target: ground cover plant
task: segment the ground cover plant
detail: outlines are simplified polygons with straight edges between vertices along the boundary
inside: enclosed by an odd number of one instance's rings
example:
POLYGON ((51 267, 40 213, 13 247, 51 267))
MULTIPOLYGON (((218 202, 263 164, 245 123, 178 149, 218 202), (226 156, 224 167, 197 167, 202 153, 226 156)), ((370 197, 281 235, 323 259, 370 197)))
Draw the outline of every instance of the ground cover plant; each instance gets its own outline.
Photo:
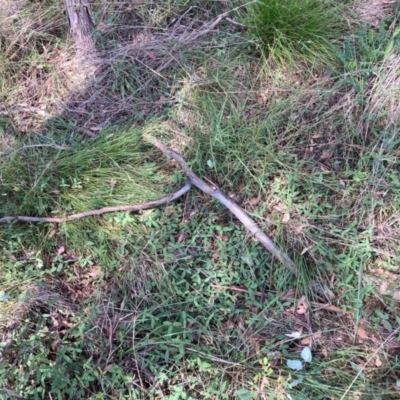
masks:
POLYGON ((13 215, 57 217, 102 207, 155 200, 183 186, 186 178, 177 165, 145 140, 151 135, 185 156, 192 170, 204 180, 217 186, 247 211, 269 237, 294 260, 298 272, 296 277, 268 254, 222 205, 195 188, 169 205, 137 213, 111 213, 59 224, 9 222, 0 226, 0 399, 252 399, 394 399, 399 397, 399 209, 400 205, 399 144, 399 66, 400 60, 399 9, 396 4, 371 5, 343 1, 339 9, 324 1, 250 2, 239 1, 97 2, 91 6, 97 57, 88 70, 76 58, 61 0, 1 2, 0 47, 0 216, 13 215), (260 35, 260 18, 266 18, 276 35, 260 35), (282 31, 288 18, 297 25, 297 31, 282 31), (296 19, 313 5, 315 13, 307 12, 307 21, 296 19), (315 39, 318 46, 303 46, 301 42, 315 39))

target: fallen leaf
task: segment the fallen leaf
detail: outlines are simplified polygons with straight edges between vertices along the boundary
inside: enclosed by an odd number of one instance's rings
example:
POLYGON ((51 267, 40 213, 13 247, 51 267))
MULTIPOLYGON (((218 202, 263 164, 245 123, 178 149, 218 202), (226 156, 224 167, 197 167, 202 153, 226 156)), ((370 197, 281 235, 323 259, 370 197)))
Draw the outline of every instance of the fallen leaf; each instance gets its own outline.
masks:
POLYGON ((322 138, 323 135, 320 133, 316 133, 318 134, 315 134, 311 137, 314 139, 322 138))
POLYGON ((305 224, 303 224, 295 228, 295 233, 297 234, 301 234, 304 228, 308 226, 305 224))
POLYGON ((58 248, 57 253, 59 255, 63 254, 65 252, 65 248, 66 247, 62 246, 58 248))
POLYGON ((312 340, 312 338, 310 337, 306 337, 302 339, 301 339, 299 343, 300 345, 307 346, 310 344, 311 344, 312 340))
POLYGON ((101 126, 95 125, 97 126, 93 126, 89 127, 90 130, 95 131, 101 131, 103 128, 101 126))
POLYGON ((317 308, 313 310, 315 311, 324 310, 343 314, 343 311, 341 307, 335 306, 328 304, 324 304, 312 302, 313 307, 315 307, 317 308))
POLYGON ((306 347, 302 350, 301 355, 301 356, 305 362, 311 362, 312 360, 312 355, 310 347, 306 347))
POLYGON ((378 367, 382 366, 382 362, 379 357, 376 357, 375 364, 377 367, 378 367))
POLYGON ((307 252, 313 248, 315 246, 313 245, 310 246, 302 250, 301 255, 305 254, 307 252))
POLYGON ((306 313, 308 309, 308 305, 305 296, 302 296, 298 302, 297 304, 296 313, 301 315, 306 313))
POLYGON ((296 297, 296 290, 295 288, 291 288, 283 295, 281 299, 284 301, 291 300, 295 299, 296 297))
POLYGON ((388 286, 388 282, 384 280, 381 284, 379 290, 380 294, 385 294, 383 293, 387 292, 388 286))
POLYGON ((398 291, 394 293, 392 297, 395 301, 399 301, 400 303, 400 291, 398 291))
POLYGON ((359 327, 357 329, 356 335, 357 333, 357 335, 360 339, 364 340, 368 339, 368 337, 367 333, 363 328, 359 327))
POLYGON ((259 196, 253 198, 249 200, 250 205, 255 206, 257 206, 261 199, 261 194, 257 195, 259 196))
POLYGON ((114 365, 110 364, 108 365, 104 368, 104 372, 105 372, 109 371, 112 367, 114 365))
POLYGON ((275 205, 274 204, 273 209, 276 211, 282 214, 284 214, 285 210, 284 206, 281 204, 279 203, 275 205))
POLYGON ((157 59, 156 58, 155 54, 153 52, 149 51, 145 51, 146 56, 153 60, 157 59))
POLYGON ((178 243, 182 243, 185 239, 186 235, 186 233, 181 233, 178 238, 177 241, 178 243))
POLYGON ((320 158, 322 159, 326 159, 331 158, 332 154, 332 152, 327 151, 323 151, 323 152, 320 158))
POLYGON ((298 331, 294 332, 293 332, 289 334, 285 334, 285 336, 288 336, 286 337, 297 339, 301 336, 302 332, 298 331))
POLYGON ((303 369, 303 365, 301 361, 299 360, 287 360, 287 366, 291 369, 297 371, 299 371, 303 369))
POLYGON ((324 358, 328 358, 328 352, 326 348, 322 348, 321 352, 324 358))
POLYGON ((102 270, 96 267, 93 267, 91 271, 88 275, 93 278, 95 278, 99 276, 103 273, 102 270))
POLYGON ((282 220, 282 223, 286 224, 287 223, 290 221, 290 214, 289 212, 285 212, 284 216, 282 220))

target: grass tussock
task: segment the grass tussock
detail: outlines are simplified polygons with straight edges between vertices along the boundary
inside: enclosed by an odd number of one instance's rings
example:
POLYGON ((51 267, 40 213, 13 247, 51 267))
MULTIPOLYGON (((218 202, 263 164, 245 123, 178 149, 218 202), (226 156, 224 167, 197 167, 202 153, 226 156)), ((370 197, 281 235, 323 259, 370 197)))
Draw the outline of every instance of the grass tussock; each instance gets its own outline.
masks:
POLYGON ((344 29, 343 18, 340 14, 340 8, 336 2, 316 0, 287 0, 283 1, 275 0, 261 0, 249 5, 247 24, 251 32, 259 39, 262 48, 268 57, 278 63, 295 65, 300 61, 307 61, 313 64, 322 63, 329 64, 335 61, 334 41, 340 38, 344 29))
MULTIPOLYGON (((40 68, 49 90, 41 92, 40 104, 64 104, 62 111, 29 128, 39 99, 27 93, 26 105, 14 105, 11 93, 17 93, 22 102, 31 52, 40 54, 42 44, 33 34, 14 58, 4 56, 1 95, 6 101, 1 111, 0 215, 58 216, 105 206, 141 202, 161 197, 186 180, 173 163, 143 141, 146 135, 157 136, 184 155, 197 175, 220 187, 249 213, 269 236, 295 260, 299 273, 296 279, 281 268, 220 204, 194 189, 176 203, 135 215, 118 212, 59 225, 13 223, 0 226, 0 327, 2 336, 0 358, 0 398, 85 398, 246 399, 255 398, 296 399, 399 398, 399 238, 400 177, 398 171, 398 15, 388 12, 379 27, 355 21, 348 31, 336 23, 339 11, 333 3, 309 1, 261 2, 245 5, 238 1, 173 1, 162 3, 100 2, 93 4, 97 57, 90 80, 77 74, 76 87, 56 64, 40 68), (262 58, 253 45, 258 34, 269 57, 262 58), (207 31, 218 17, 229 10, 229 16, 207 31), (242 26, 244 9, 248 17, 247 27, 242 26), (69 84, 69 91, 57 90, 69 84), (298 369, 289 368, 297 361, 298 369)), ((46 54, 58 54, 59 60, 74 51, 56 14, 23 1, 6 15, 19 15, 18 29, 30 25, 47 30, 46 54)), ((2 30, 2 44, 18 43, 16 32, 2 30)), ((341 4, 340 13, 354 13, 353 5, 341 4)), ((48 10, 60 9, 61 3, 48 1, 48 10)))

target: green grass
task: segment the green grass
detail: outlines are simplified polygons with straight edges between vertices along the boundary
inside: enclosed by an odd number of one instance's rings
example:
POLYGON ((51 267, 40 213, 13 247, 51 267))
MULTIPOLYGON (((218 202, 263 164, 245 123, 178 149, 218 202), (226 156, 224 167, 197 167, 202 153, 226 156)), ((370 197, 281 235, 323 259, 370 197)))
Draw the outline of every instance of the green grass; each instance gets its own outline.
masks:
MULTIPOLYGON (((24 134, 26 111, 17 110, 1 116, 0 215, 60 216, 110 205, 133 203, 159 198, 179 187, 185 180, 177 166, 141 139, 150 133, 185 155, 192 169, 205 180, 217 184, 252 216, 273 241, 293 258, 299 270, 298 279, 282 269, 219 203, 194 189, 175 203, 139 214, 116 213, 56 225, 13 223, 0 226, 0 400, 21 396, 30 399, 91 399, 162 398, 170 400, 275 398, 282 399, 398 398, 398 390, 398 290, 400 179, 398 171, 397 76, 399 47, 395 17, 374 31, 360 23, 351 36, 337 29, 335 6, 322 15, 322 8, 333 4, 306 1, 307 24, 300 18, 299 2, 290 2, 292 14, 281 11, 285 3, 268 2, 274 9, 275 34, 264 45, 274 64, 259 57, 245 31, 226 19, 199 41, 182 44, 190 29, 199 29, 225 11, 235 9, 243 2, 176 1, 158 5, 95 4, 103 58, 111 55, 87 92, 80 86, 68 107, 78 112, 74 100, 93 99, 83 119, 72 119, 73 114, 54 115, 39 127, 24 134), (133 64, 126 41, 136 37, 129 21, 150 26, 159 41, 151 56, 136 54, 149 69, 133 64), (287 360, 301 360, 300 352, 309 345, 313 358, 300 372, 288 369, 287 360), (76 127, 90 127, 107 126, 98 139, 88 139, 76 134, 76 127), (310 34, 319 38, 320 23, 329 27, 315 47, 297 47, 310 34), (301 71, 305 61, 314 64, 318 58, 327 63, 324 71, 301 71), (310 303, 308 315, 296 313, 297 301, 303 294, 310 303), (286 17, 299 26, 295 36, 282 25, 286 17), (145 104, 157 105, 161 95, 167 99, 162 112, 155 112, 145 104), (319 309, 327 302, 343 312, 319 309), (176 45, 169 68, 154 72, 170 59, 176 45), (107 112, 100 106, 115 103, 107 112), (286 335, 300 331, 298 339, 286 335), (174 20, 182 16, 182 27, 174 20), (112 47, 118 39, 124 45, 112 47), (384 53, 393 44, 391 55, 384 53)), ((58 89, 70 82, 55 62, 52 67, 39 68, 40 39, 32 35, 18 61, 34 60, 43 80, 57 76, 58 89)), ((8 99, 28 82, 6 56, 7 73, 2 75, 1 97, 8 99)), ((28 8, 25 15, 20 8, 18 24, 34 19, 40 26, 52 26, 56 14, 28 8)), ((71 51, 63 30, 47 32, 48 49, 71 51)), ((58 90, 43 92, 43 103, 64 100, 58 90)), ((49 10, 57 10, 61 3, 49 2, 49 10)), ((242 19, 238 9, 229 17, 242 19)))
POLYGON ((246 20, 247 25, 250 31, 259 41, 262 48, 266 55, 276 62, 283 64, 295 65, 300 61, 305 61, 314 64, 330 64, 336 60, 334 42, 342 36, 345 26, 343 22, 343 18, 340 14, 340 6, 335 2, 328 0, 259 0, 248 6, 248 14, 246 20))

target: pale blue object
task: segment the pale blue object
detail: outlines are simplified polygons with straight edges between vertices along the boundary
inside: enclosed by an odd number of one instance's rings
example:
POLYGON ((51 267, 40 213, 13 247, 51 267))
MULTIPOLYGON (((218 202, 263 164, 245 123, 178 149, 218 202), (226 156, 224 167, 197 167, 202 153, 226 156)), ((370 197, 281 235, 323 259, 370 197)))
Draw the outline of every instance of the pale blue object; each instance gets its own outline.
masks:
POLYGON ((305 362, 311 362, 312 360, 312 355, 311 351, 309 347, 306 347, 302 350, 301 355, 301 356, 305 362))
POLYGON ((299 360, 287 360, 287 366, 291 369, 297 371, 299 371, 303 369, 303 365, 301 361, 299 360))

